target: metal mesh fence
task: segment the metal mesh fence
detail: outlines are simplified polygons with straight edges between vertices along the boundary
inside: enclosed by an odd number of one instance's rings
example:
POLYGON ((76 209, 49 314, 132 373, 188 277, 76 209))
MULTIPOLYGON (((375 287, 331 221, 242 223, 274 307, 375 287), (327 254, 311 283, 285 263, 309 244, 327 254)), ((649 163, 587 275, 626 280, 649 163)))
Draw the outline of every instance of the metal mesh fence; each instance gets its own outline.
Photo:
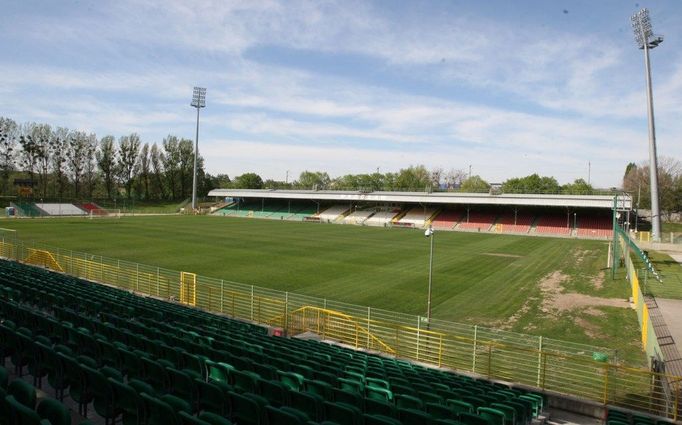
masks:
POLYGON ((679 408, 678 396, 681 377, 666 375, 625 367, 614 362, 615 352, 610 349, 499 330, 480 326, 433 320, 429 323, 423 317, 360 306, 197 275, 193 279, 183 279, 182 272, 46 246, 28 245, 16 240, 6 241, 0 242, 0 256, 45 267, 62 269, 66 274, 144 294, 189 304, 208 311, 219 313, 235 318, 283 328, 290 335, 311 331, 330 339, 361 349, 366 349, 434 365, 565 394, 573 395, 606 404, 620 405, 677 419, 679 408), (605 355, 611 362, 594 361, 595 352, 605 355))

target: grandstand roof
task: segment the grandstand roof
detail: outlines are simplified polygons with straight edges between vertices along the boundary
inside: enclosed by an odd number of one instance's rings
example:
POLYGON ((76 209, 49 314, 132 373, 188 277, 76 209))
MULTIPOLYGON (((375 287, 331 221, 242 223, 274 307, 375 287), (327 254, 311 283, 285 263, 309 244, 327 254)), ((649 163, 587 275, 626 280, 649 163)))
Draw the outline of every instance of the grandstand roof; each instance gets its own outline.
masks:
MULTIPOLYGON (((541 194, 499 194, 493 195, 486 193, 438 192, 403 192, 381 191, 370 192, 352 191, 279 190, 274 189, 212 189, 207 196, 238 198, 257 198, 289 200, 310 200, 321 201, 413 203, 430 204, 497 205, 523 206, 566 207, 597 208, 612 209, 615 195, 563 195, 541 194)), ((631 209, 632 201, 630 196, 622 194, 618 196, 618 209, 631 209)))

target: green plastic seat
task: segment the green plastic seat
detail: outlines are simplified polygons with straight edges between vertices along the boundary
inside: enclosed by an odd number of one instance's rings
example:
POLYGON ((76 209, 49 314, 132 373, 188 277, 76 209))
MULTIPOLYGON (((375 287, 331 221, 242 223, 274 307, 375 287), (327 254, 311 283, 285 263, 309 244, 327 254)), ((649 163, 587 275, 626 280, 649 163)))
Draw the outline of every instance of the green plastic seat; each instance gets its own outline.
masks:
POLYGON ((363 417, 364 421, 364 425, 402 425, 402 422, 392 417, 385 416, 381 415, 364 414, 363 417))
POLYGON ((304 425, 307 421, 302 421, 300 417, 290 412, 271 406, 266 406, 266 413, 267 419, 269 424, 286 425, 304 425))
POLYGON ((7 403, 12 421, 8 424, 27 425, 42 425, 40 416, 33 410, 16 400, 12 395, 5 396, 5 402, 7 403))
POLYGON ((231 413, 231 417, 236 423, 248 425, 260 425, 264 422, 262 419, 264 415, 258 402, 253 399, 234 392, 230 392, 229 395, 232 409, 231 413))
POLYGON ((396 394, 394 396, 396 407, 400 408, 421 410, 423 407, 423 402, 419 398, 408 395, 402 394, 396 394))
POLYGON ((93 399, 93 395, 87 384, 87 377, 81 365, 72 357, 62 353, 58 353, 59 360, 62 364, 65 375, 69 383, 69 397, 78 404, 79 412, 82 416, 87 416, 87 406, 93 399))
POLYGON ((364 413, 371 415, 377 415, 390 417, 394 418, 397 417, 397 414, 395 405, 386 401, 365 398, 364 403, 364 413))
POLYGON ((382 388, 388 390, 391 388, 390 384, 387 380, 383 379, 366 377, 365 379, 365 383, 366 387, 371 388, 382 388))
POLYGON ((258 383, 260 378, 256 372, 235 370, 230 372, 233 380, 233 385, 236 390, 243 393, 245 392, 258 393, 259 391, 258 383))
POLYGON ((289 403, 289 398, 288 396, 289 392, 287 386, 282 382, 275 380, 268 380, 260 379, 257 386, 260 388, 260 394, 269 400, 270 404, 276 407, 280 407, 289 403))
POLYGON ((9 378, 9 373, 5 367, 1 366, 0 367, 0 389, 2 389, 6 390, 8 386, 9 378))
POLYGON ((199 418, 191 415, 186 412, 182 411, 177 415, 181 418, 182 425, 211 425, 210 423, 199 418))
POLYGON ((290 390, 288 394, 290 402, 290 406, 304 412, 313 421, 321 421, 324 416, 324 399, 319 395, 290 390))
POLYGON ((145 393, 141 393, 140 396, 144 402, 146 411, 148 415, 146 425, 183 425, 180 417, 171 406, 171 405, 155 397, 150 396, 145 393))
POLYGON ((364 394, 364 384, 358 380, 345 378, 337 378, 337 387, 342 389, 360 394, 364 394))
POLYGON ((334 388, 333 391, 333 401, 336 403, 342 403, 353 406, 357 408, 361 411, 364 409, 364 398, 362 395, 342 389, 334 388))
MULTIPOLYGON (((225 417, 211 412, 200 412, 199 415, 199 419, 208 423, 211 425, 232 425, 231 421, 225 417)), ((274 424, 269 424, 272 425, 274 424)))
POLYGON ((476 414, 464 412, 460 412, 458 416, 460 421, 461 422, 466 425, 491 425, 491 422, 486 418, 480 416, 476 414))
POLYGON ((518 397, 517 400, 521 401, 524 400, 528 402, 532 403, 533 415, 533 417, 538 417, 540 413, 542 410, 542 405, 541 400, 536 397, 534 397, 530 395, 525 394, 518 397))
POLYGON ((314 394, 316 394, 326 399, 331 399, 333 389, 332 385, 324 381, 318 380, 305 380, 305 391, 314 394))
POLYGON ((371 399, 382 400, 390 402, 393 400, 393 393, 388 389, 380 387, 373 387, 369 386, 365 388, 366 397, 371 399))
POLYGON ((144 402, 135 389, 129 385, 111 378, 107 378, 113 390, 115 404, 117 409, 122 413, 122 425, 137 425, 141 424, 144 418, 144 402))
POLYGON ((507 421, 505 413, 497 409, 486 407, 477 407, 477 414, 482 417, 488 420, 491 425, 505 425, 506 421, 507 421))
POLYGON ((454 412, 452 407, 451 407, 436 403, 425 403, 426 412, 436 419, 456 419, 457 415, 454 412))
POLYGON ((163 393, 170 389, 170 378, 166 368, 162 363, 148 358, 141 358, 144 370, 144 380, 150 384, 155 388, 156 392, 163 393))
POLYGON ((194 381, 197 391, 198 399, 198 406, 199 410, 207 410, 222 415, 227 415, 229 412, 229 402, 228 395, 229 387, 224 387, 214 382, 205 382, 196 378, 194 381))
POLYGON ((495 409, 504 413, 505 417, 505 425, 515 425, 517 420, 516 413, 516 409, 511 406, 507 405, 503 403, 491 403, 489 407, 495 409))
POLYGON ((26 382, 21 379, 16 379, 9 383, 7 390, 7 394, 14 397, 15 400, 28 408, 32 410, 35 409, 37 399, 36 392, 35 388, 30 384, 26 382))
POLYGON ((403 425, 415 425, 430 424, 433 419, 431 415, 427 413, 422 410, 407 408, 398 408, 397 410, 399 419, 403 425))
POLYGON ((55 399, 46 398, 41 401, 36 410, 41 419, 49 419, 50 425, 71 425, 71 414, 68 408, 55 399))
POLYGON ((172 368, 166 368, 170 381, 170 393, 186 400, 193 400, 193 404, 197 397, 197 391, 193 377, 183 371, 172 368))
POLYGON ((325 402, 324 405, 325 419, 336 423, 340 425, 361 425, 363 420, 361 411, 353 406, 348 405, 344 403, 325 402))
POLYGON ((230 376, 231 371, 235 370, 234 367, 229 364, 220 362, 214 362, 206 359, 205 365, 206 363, 207 372, 209 381, 220 382, 220 383, 229 384, 232 382, 230 376))
MULTIPOLYGON (((212 412, 205 411, 200 413, 198 417, 201 420, 211 425, 232 425, 232 422, 228 419, 222 416, 212 412)), ((274 424, 269 424, 272 425, 274 424)))
POLYGON ((105 419, 105 425, 108 425, 111 421, 113 425, 113 420, 120 414, 114 402, 114 391, 112 386, 108 379, 99 371, 83 365, 81 366, 86 375, 87 386, 92 393, 93 399, 93 408, 99 415, 105 419))
POLYGON ((280 381, 282 382, 289 388, 296 391, 303 391, 304 387, 304 377, 298 373, 281 371, 278 370, 277 373, 280 381))

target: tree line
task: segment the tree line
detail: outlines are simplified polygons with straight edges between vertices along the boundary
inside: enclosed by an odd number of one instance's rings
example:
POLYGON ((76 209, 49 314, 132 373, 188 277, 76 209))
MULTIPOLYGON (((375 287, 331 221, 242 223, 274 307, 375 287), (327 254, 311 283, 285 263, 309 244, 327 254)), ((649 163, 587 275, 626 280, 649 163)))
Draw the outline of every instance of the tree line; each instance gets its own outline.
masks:
MULTIPOLYGON (((194 160, 194 144, 192 140, 169 135, 159 143, 143 142, 138 134, 134 133, 116 138, 110 134, 99 138, 95 134, 61 127, 53 127, 47 124, 32 123, 18 124, 10 118, 0 117, 0 190, 3 195, 12 195, 18 193, 12 184, 21 181, 21 185, 32 188, 32 197, 37 198, 114 199, 118 197, 145 200, 179 200, 191 196, 194 160)), ((217 184, 214 178, 203 171, 203 159, 200 155, 197 159, 198 193, 205 193, 217 184)))
MULTIPOLYGON (((662 214, 666 215, 682 212, 682 163, 675 159, 668 157, 658 157, 658 171, 659 203, 662 214)), ((648 161, 643 161, 639 165, 632 162, 627 165, 624 175, 623 182, 623 189, 632 194, 633 200, 633 204, 638 208, 650 209, 651 202, 649 165, 648 161)))
POLYGON ((220 188, 267 189, 345 190, 357 190, 376 191, 383 190, 414 191, 418 192, 445 190, 485 193, 496 191, 503 193, 592 194, 595 194, 595 189, 581 178, 561 186, 554 177, 545 177, 534 174, 525 177, 509 179, 500 184, 494 186, 478 175, 469 175, 462 170, 452 169, 446 172, 440 168, 429 170, 422 164, 401 169, 397 172, 358 174, 348 174, 332 179, 327 172, 317 171, 303 171, 296 180, 291 182, 270 180, 263 180, 257 173, 245 173, 231 180, 223 174, 218 182, 220 188))

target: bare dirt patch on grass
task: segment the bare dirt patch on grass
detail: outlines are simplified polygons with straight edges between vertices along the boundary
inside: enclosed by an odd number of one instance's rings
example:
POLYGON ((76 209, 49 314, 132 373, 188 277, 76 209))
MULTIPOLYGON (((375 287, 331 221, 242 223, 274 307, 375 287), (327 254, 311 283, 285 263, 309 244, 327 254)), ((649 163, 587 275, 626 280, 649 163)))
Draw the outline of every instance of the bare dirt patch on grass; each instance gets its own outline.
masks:
MULTIPOLYGON (((625 300, 612 298, 605 298, 576 293, 567 293, 561 292, 563 288, 563 284, 569 277, 559 271, 555 271, 541 279, 540 284, 541 291, 543 295, 542 310, 545 313, 562 313, 577 309, 590 308, 590 312, 599 311, 593 307, 601 307, 603 306, 628 308, 630 303, 625 300)), ((603 271, 597 278, 597 282, 600 276, 603 283, 603 271)))

